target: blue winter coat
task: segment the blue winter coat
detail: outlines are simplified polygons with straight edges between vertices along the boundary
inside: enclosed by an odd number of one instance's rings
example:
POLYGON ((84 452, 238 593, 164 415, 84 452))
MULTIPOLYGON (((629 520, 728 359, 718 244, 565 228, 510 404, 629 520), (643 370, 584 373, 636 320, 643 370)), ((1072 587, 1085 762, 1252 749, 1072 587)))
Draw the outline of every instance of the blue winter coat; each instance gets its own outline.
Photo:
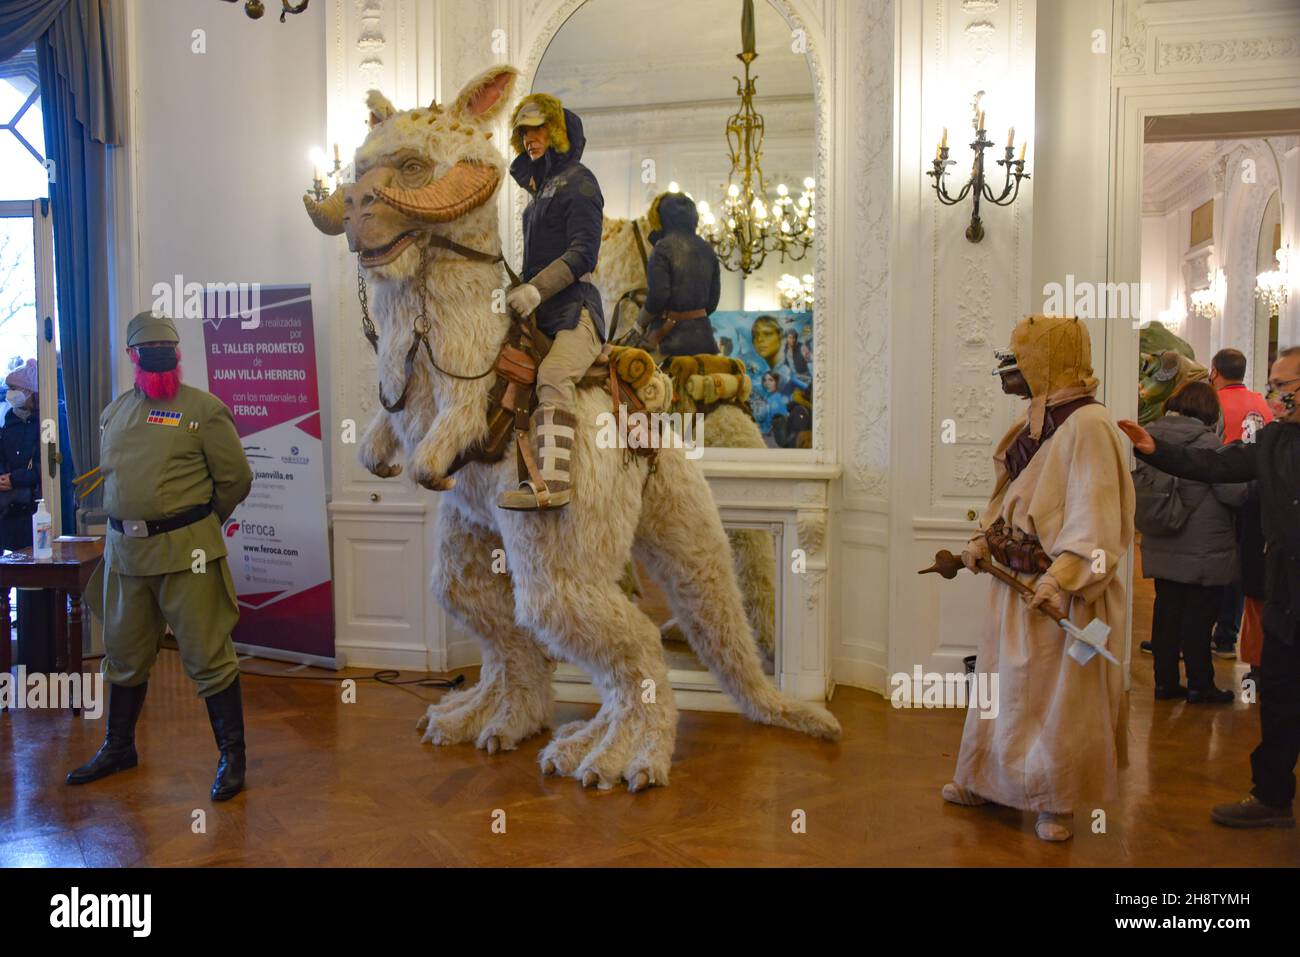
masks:
MULTIPOLYGON (((577 279, 593 271, 598 260, 603 224, 603 198, 594 174, 579 162, 586 143, 581 121, 572 111, 564 109, 565 128, 570 147, 568 153, 557 153, 552 146, 535 162, 524 152, 510 166, 511 175, 532 197, 523 214, 524 258, 521 279, 528 281, 557 259, 563 259, 577 279)), ((538 325, 548 336, 578 327, 581 310, 585 307, 603 340, 605 326, 599 291, 591 282, 576 281, 540 305, 537 310, 538 325)))
MULTIPOLYGON (((671 194, 661 201, 659 209, 662 231, 650 237, 654 247, 647 260, 647 295, 644 306, 647 313, 654 318, 649 327, 652 333, 665 323, 665 311, 688 312, 700 309, 711 315, 716 309, 720 298, 720 264, 716 253, 707 241, 696 234, 698 215, 694 202, 671 194)), ((717 354, 719 350, 709 320, 704 318, 679 323, 660 343, 659 350, 664 356, 717 354)))
POLYGON ((24 421, 9 408, 0 431, 0 474, 8 473, 11 477, 13 489, 30 489, 32 501, 24 504, 12 503, 0 516, 0 548, 18 549, 32 545, 30 516, 36 511, 35 500, 39 495, 40 476, 39 451, 40 421, 35 414, 24 421))

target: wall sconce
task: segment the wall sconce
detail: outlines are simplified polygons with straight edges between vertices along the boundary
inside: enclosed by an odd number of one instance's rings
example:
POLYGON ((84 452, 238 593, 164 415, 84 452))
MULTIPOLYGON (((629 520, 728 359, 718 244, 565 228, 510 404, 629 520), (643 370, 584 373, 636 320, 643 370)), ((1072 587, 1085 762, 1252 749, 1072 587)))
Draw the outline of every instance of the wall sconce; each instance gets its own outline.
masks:
POLYGON ((999 206, 1010 206, 1017 198, 1021 180, 1030 178, 1029 174, 1024 172, 1027 142, 1022 141, 1019 158, 1013 160, 1014 146, 1014 126, 1009 129, 1004 158, 995 163, 1005 167, 1005 181, 1001 193, 995 194, 986 182, 984 152, 994 144, 986 137, 985 114, 979 104, 985 93, 979 90, 974 97, 972 125, 976 132, 976 138, 970 145, 975 155, 970 177, 954 197, 946 187, 946 168, 957 161, 949 159, 948 134, 945 126, 930 170, 925 175, 932 177, 937 197, 943 205, 956 205, 971 194, 973 202, 972 217, 964 235, 970 242, 979 243, 984 235, 980 212, 981 198, 999 206))
MULTIPOLYGON (((282 6, 279 22, 284 23, 286 19, 286 14, 300 14, 307 9, 310 0, 299 0, 295 3, 288 0, 281 0, 282 6)), ((265 8, 262 0, 246 0, 244 8, 247 17, 256 20, 264 16, 265 8)), ((235 3, 239 0, 223 0, 229 3, 235 3)))
POLYGON ((312 186, 308 188, 307 193, 312 196, 317 203, 322 202, 329 197, 337 186, 342 168, 340 158, 339 146, 335 144, 333 148, 333 168, 328 172, 323 169, 325 158, 323 151, 318 147, 313 148, 308 155, 313 167, 313 177, 312 186))
POLYGON ((1195 290, 1190 293, 1190 312, 1195 316, 1212 319, 1221 314, 1222 306, 1226 297, 1226 278, 1222 268, 1217 268, 1214 272, 1208 287, 1203 289, 1195 290))
POLYGON ((1277 314, 1289 298, 1290 283, 1289 263, 1291 250, 1289 246, 1283 246, 1276 251, 1277 268, 1259 274, 1256 278, 1255 297, 1268 308, 1271 314, 1277 314))

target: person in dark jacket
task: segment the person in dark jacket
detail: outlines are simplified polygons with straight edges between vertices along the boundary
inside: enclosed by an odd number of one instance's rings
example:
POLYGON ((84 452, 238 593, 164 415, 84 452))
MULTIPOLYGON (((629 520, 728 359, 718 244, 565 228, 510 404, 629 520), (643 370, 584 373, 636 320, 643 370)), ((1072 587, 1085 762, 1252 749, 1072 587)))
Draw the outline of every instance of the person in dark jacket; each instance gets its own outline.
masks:
POLYGON ((35 514, 40 482, 39 452, 40 426, 35 361, 30 361, 6 377, 7 390, 6 399, 11 408, 6 412, 0 436, 0 520, 0 550, 18 550, 32 545, 31 515, 35 514))
POLYGON ((653 249, 647 260, 647 296, 638 318, 636 329, 628 344, 638 344, 637 336, 645 335, 646 347, 657 350, 663 357, 720 353, 708 317, 717 307, 721 293, 720 264, 712 246, 696 233, 698 214, 695 202, 682 192, 666 192, 655 198, 648 215, 653 249))
POLYGON ((1175 476, 1213 483, 1257 481, 1266 547, 1266 599, 1263 618, 1264 640, 1259 681, 1261 741, 1251 756, 1253 783, 1251 795, 1239 803, 1215 806, 1211 817, 1219 824, 1235 827, 1294 827, 1293 803, 1296 789, 1295 766, 1300 754, 1300 586, 1300 395, 1300 346, 1283 350, 1270 371, 1268 402, 1276 418, 1254 435, 1255 442, 1232 443, 1216 451, 1180 447, 1156 440, 1136 422, 1122 420, 1117 424, 1133 442, 1140 459, 1175 476))
POLYGON ((540 482, 528 481, 498 497, 498 507, 521 510, 556 508, 566 505, 570 497, 570 462, 575 436, 576 383, 602 352, 605 335, 600 293, 590 280, 598 259, 603 221, 603 199, 595 176, 580 161, 586 143, 580 119, 554 96, 533 93, 522 100, 511 118, 512 143, 518 155, 510 167, 511 175, 531 196, 523 215, 524 256, 521 283, 507 294, 507 306, 520 317, 535 313, 539 329, 555 341, 537 371, 537 406, 533 418, 540 482))
MULTIPOLYGON (((1249 484, 1212 484, 1178 481, 1172 489, 1160 488, 1160 493, 1177 495, 1188 514, 1184 524, 1176 531, 1142 522, 1142 498, 1150 484, 1134 479, 1139 490, 1138 528, 1142 533, 1141 550, 1143 575, 1156 581, 1152 624, 1156 699, 1187 698, 1189 704, 1232 702, 1233 692, 1215 688, 1211 640, 1212 631, 1222 603, 1224 587, 1239 580, 1235 527, 1231 510, 1245 503, 1249 484), (1178 663, 1180 649, 1187 674, 1187 686, 1180 685, 1178 663)), ((1158 441, 1182 448, 1215 450, 1222 445, 1214 428, 1221 412, 1213 387, 1203 382, 1187 383, 1165 403, 1166 415, 1150 424, 1148 431, 1158 441)), ((1139 462, 1136 470, 1155 472, 1154 466, 1139 462)))

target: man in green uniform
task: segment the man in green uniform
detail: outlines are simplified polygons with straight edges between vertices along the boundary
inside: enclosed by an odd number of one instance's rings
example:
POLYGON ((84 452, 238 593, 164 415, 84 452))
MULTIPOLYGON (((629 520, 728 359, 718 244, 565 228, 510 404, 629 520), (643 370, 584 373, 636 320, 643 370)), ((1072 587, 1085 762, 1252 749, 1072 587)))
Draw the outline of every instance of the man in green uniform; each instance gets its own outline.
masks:
POLYGON ((118 396, 100 416, 104 503, 110 518, 104 559, 87 587, 86 600, 104 624, 104 676, 110 687, 106 741, 92 760, 68 774, 68 784, 83 784, 137 765, 134 729, 166 625, 174 632, 184 668, 205 701, 221 759, 211 793, 214 800, 227 800, 242 790, 245 773, 244 725, 237 659, 230 636, 239 616, 221 525, 250 491, 252 474, 229 410, 216 396, 181 383, 179 337, 172 319, 142 313, 129 322, 126 350, 136 370, 134 388, 118 396))

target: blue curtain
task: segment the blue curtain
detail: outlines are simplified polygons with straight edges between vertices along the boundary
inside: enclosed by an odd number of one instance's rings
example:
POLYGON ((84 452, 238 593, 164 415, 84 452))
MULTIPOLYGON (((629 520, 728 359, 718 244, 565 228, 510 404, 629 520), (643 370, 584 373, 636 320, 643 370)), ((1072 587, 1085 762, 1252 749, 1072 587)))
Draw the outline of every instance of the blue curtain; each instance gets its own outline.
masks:
MULTIPOLYGON (((112 398, 110 333, 114 284, 111 269, 113 179, 109 152, 121 143, 120 76, 124 65, 118 61, 120 46, 107 0, 65 0, 41 37, 36 41, 47 157, 54 161, 50 195, 54 227, 61 360, 68 413, 68 438, 73 460, 64 466, 84 471, 99 464, 98 415, 112 398)), ((23 0, 29 7, 43 6, 33 0, 23 0)))
POLYGON ((0 7, 0 62, 9 59, 29 46, 47 31, 69 0, 5 0, 0 7))

